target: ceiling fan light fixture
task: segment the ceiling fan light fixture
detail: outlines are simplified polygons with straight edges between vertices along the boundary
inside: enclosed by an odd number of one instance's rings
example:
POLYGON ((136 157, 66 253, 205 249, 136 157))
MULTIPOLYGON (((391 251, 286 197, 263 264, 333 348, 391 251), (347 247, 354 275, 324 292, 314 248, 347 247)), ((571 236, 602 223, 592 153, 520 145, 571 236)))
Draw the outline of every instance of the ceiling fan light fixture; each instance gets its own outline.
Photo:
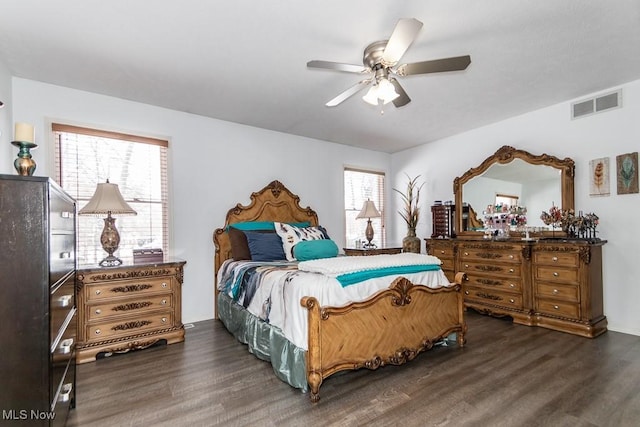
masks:
POLYGON ((362 97, 364 101, 370 104, 375 106, 379 105, 380 101, 385 105, 394 100, 400 96, 395 90, 394 85, 385 78, 381 78, 374 86, 372 86, 369 90, 366 95, 362 97))

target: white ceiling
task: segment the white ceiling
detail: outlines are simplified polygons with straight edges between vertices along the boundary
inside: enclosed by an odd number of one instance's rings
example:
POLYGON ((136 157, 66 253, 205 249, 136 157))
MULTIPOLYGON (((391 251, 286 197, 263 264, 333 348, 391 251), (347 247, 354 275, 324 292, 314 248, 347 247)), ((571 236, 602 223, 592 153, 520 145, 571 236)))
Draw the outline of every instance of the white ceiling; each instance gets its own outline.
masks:
POLYGON ((151 1, 111 0, 3 0, 0 9, 0 57, 14 76, 41 81, 267 129, 386 152, 402 150, 640 78, 640 0, 438 0, 397 1, 329 0, 320 1, 298 0, 251 1, 157 0, 151 1), (400 63, 471 54, 472 64, 464 71, 403 77, 400 81, 413 102, 397 109, 389 104, 381 115, 378 107, 369 106, 357 95, 334 108, 325 107, 324 103, 360 80, 360 75, 306 68, 307 61, 317 59, 361 65, 363 49, 371 42, 388 38, 399 18, 416 18, 425 24, 400 63))

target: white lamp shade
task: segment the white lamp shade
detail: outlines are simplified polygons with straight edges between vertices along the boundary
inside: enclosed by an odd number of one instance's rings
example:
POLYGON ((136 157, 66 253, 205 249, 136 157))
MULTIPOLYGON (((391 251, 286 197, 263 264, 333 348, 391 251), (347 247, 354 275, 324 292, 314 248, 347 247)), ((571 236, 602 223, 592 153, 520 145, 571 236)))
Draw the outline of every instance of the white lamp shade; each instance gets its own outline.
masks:
POLYGON ((120 192, 117 184, 108 183, 108 179, 106 183, 99 183, 95 192, 90 201, 77 213, 80 215, 104 215, 108 214, 117 215, 137 215, 137 212, 130 207, 124 199, 120 192))
POLYGON ((373 86, 368 90, 367 94, 363 96, 363 100, 368 103, 372 105, 378 105, 380 100, 385 105, 399 97, 399 94, 395 90, 395 88, 391 82, 385 78, 382 78, 373 86))
POLYGON ((358 219, 369 218, 376 218, 381 217, 380 213, 377 209, 373 201, 368 200, 366 201, 365 201, 362 208, 360 212, 357 216, 356 218, 358 219))

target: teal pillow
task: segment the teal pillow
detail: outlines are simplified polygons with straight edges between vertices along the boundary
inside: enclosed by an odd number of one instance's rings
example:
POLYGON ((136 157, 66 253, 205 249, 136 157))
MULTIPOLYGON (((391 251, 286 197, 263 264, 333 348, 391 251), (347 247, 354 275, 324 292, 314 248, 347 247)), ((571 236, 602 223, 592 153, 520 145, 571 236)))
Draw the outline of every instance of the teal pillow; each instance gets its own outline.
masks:
POLYGON ((320 239, 318 240, 313 240, 301 241, 293 247, 293 253, 296 260, 303 261, 325 258, 337 257, 339 251, 338 247, 334 241, 329 239, 320 239))
MULTIPOLYGON (((246 222, 240 222, 231 224, 226 228, 231 227, 244 231, 269 230, 275 230, 274 223, 273 221, 250 221, 246 222)), ((309 227, 311 222, 300 222, 298 223, 290 223, 297 227, 309 227)))

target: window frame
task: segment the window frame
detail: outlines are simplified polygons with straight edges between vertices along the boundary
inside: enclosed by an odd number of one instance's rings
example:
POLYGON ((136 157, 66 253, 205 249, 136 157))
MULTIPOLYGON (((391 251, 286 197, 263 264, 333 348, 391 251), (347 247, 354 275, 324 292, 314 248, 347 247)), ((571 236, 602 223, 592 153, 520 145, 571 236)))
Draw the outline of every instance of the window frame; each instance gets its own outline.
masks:
MULTIPOLYGON (((125 200, 136 209, 135 204, 149 205, 149 209, 160 209, 161 215, 161 222, 159 227, 162 238, 162 248, 165 255, 169 255, 172 247, 172 233, 170 203, 169 156, 169 138, 158 138, 97 128, 87 127, 57 122, 51 122, 51 136, 54 154, 54 176, 63 189, 66 184, 63 179, 63 164, 60 134, 65 133, 132 143, 146 144, 160 147, 159 157, 160 191, 159 198, 153 197, 148 200, 128 197, 121 184, 119 188, 125 200)), ((140 248, 134 245, 126 250, 126 254, 119 257, 132 261, 130 250, 140 248)), ((78 211, 92 196, 77 198, 78 204, 78 211)), ((99 262, 101 258, 98 254, 97 259, 79 260, 83 264, 91 264, 99 262)), ((107 255, 94 241, 90 246, 97 247, 103 252, 99 255, 107 255)), ((106 179, 113 178, 99 176, 97 181, 102 182, 106 179)), ((124 249, 122 240, 118 252, 124 249)), ((89 219, 89 217, 78 217, 78 222, 83 218, 89 219)), ((157 235, 157 230, 148 236, 157 235)), ((153 226, 153 222, 149 222, 149 227, 153 226)), ((80 233, 80 223, 77 231, 80 233)), ((121 227, 117 223, 118 231, 121 227)), ((161 245, 154 245, 155 249, 161 245)), ((71 193, 75 194, 72 189, 71 193)))
MULTIPOLYGON (((375 232, 373 242, 379 242, 378 248, 382 248, 386 247, 387 238, 386 233, 386 217, 385 213, 386 205, 386 172, 379 170, 344 165, 343 170, 343 198, 344 208, 343 212, 344 228, 345 247, 352 248, 356 247, 356 240, 365 241, 365 229, 367 224, 367 220, 361 219, 357 220, 360 237, 349 236, 349 213, 357 215, 360 211, 364 202, 369 198, 373 200, 382 217, 378 218, 371 219, 375 232), (377 176, 382 184, 377 186, 377 197, 366 196, 363 191, 360 204, 351 208, 346 205, 347 201, 347 172, 366 174, 377 176)), ((376 188, 371 190, 375 192, 376 188)))

